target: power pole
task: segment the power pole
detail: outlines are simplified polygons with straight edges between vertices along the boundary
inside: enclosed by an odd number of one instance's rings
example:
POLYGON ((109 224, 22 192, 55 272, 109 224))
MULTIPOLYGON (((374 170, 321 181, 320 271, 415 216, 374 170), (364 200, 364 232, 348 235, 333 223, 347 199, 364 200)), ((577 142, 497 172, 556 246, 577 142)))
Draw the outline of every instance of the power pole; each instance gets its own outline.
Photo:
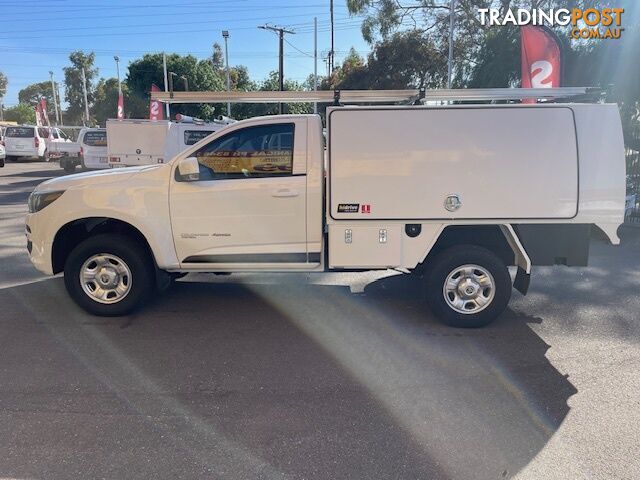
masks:
MULTIPOLYGON (((167 68, 166 55, 163 51, 163 64, 164 84, 164 88, 165 92, 168 92, 168 77, 167 68)), ((167 120, 170 120, 170 104, 167 102, 165 105, 166 116, 167 120)))
POLYGON ((452 88, 452 79, 453 57, 453 49, 454 27, 454 16, 455 0, 450 0, 450 19, 449 39, 448 62, 448 75, 447 88, 450 89, 452 88))
MULTIPOLYGON (((226 78, 226 82, 227 92, 231 91, 230 90, 230 75, 228 55, 228 45, 229 31, 225 30, 221 32, 225 42, 225 60, 226 78)), ((231 117, 231 103, 227 101, 227 116, 231 117)))
POLYGON ((55 111, 56 125, 60 124, 60 121, 58 108, 57 104, 56 95, 55 83, 53 77, 53 73, 54 72, 50 71, 50 75, 52 90, 52 95, 54 106, 55 111))
POLYGON ((330 12, 331 34, 331 41, 330 58, 330 62, 329 69, 330 73, 333 72, 334 66, 334 53, 335 55, 334 48, 334 9, 333 0, 330 0, 330 12))
POLYGON ((59 105, 59 109, 60 125, 64 125, 63 116, 63 112, 61 102, 60 89, 60 85, 57 83, 55 84, 56 88, 57 97, 59 105))
MULTIPOLYGON (((284 34, 295 34, 295 32, 287 29, 265 25, 257 27, 266 30, 270 30, 278 33, 279 37, 279 90, 284 92, 284 34)), ((283 104, 279 102, 279 114, 283 114, 283 104)))
MULTIPOLYGON (((317 65, 318 60, 317 45, 317 17, 314 17, 314 91, 317 91, 318 84, 317 65)), ((314 113, 318 114, 317 113, 317 102, 314 102, 314 113)))
POLYGON ((85 112, 86 122, 89 123, 89 113, 88 98, 86 84, 86 79, 85 70, 83 67, 81 71, 82 75, 82 83, 83 91, 85 106, 85 112))

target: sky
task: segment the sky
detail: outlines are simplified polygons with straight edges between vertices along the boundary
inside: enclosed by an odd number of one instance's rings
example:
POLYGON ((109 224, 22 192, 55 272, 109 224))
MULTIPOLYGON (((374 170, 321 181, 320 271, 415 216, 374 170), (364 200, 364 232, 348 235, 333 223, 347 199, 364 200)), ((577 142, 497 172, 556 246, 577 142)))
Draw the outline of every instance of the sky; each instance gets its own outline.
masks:
MULTIPOLYGON (((318 20, 318 74, 326 73, 326 65, 320 57, 330 49, 329 0, 276 0, 270 1, 244 0, 0 0, 0 69, 8 78, 8 88, 3 103, 6 108, 17 104, 19 90, 30 84, 51 79, 48 71, 53 71, 56 81, 63 82, 63 67, 69 65, 68 56, 72 50, 94 51, 96 55, 96 65, 99 69, 99 77, 116 77, 115 54, 120 57, 121 78, 125 77, 127 64, 146 53, 163 51, 194 55, 200 59, 210 56, 213 42, 223 45, 222 30, 229 30, 229 65, 246 65, 253 80, 261 80, 278 67, 278 39, 275 33, 256 28, 265 24, 281 26, 294 30, 295 34, 285 36, 285 77, 303 82, 314 69, 313 48, 314 44, 313 23, 316 16, 318 20)), ((360 27, 362 18, 349 16, 345 0, 334 0, 336 65, 353 46, 363 57, 370 49, 362 38, 360 27)))

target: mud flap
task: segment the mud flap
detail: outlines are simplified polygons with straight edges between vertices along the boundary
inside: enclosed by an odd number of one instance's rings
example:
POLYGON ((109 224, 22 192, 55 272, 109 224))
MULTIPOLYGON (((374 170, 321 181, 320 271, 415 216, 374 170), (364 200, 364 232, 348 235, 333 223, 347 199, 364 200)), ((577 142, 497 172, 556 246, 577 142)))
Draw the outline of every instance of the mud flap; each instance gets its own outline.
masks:
POLYGON ((525 271, 522 267, 518 267, 516 276, 514 282, 513 287, 525 296, 527 294, 530 283, 530 274, 525 271))

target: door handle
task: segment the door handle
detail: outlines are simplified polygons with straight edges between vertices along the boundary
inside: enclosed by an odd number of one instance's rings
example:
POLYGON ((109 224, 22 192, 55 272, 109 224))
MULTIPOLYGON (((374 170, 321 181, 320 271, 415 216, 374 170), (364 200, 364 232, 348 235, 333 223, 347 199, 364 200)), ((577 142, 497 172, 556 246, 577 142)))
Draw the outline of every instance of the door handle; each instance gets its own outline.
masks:
POLYGON ((295 197, 299 195, 299 193, 297 190, 286 188, 283 188, 272 191, 272 196, 275 197, 295 197))

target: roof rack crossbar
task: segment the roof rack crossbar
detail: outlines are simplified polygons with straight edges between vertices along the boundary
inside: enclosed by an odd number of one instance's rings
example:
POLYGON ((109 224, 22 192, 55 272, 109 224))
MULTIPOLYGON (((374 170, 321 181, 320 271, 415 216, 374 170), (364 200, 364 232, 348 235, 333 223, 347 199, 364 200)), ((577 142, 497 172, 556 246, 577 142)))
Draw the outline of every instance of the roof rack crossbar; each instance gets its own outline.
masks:
POLYGON ((589 87, 563 87, 559 88, 500 88, 478 89, 416 89, 394 90, 337 90, 315 91, 255 91, 251 92, 203 91, 172 92, 151 92, 151 99, 173 104, 214 103, 306 103, 314 102, 331 104, 374 103, 391 103, 395 102, 420 103, 431 101, 482 101, 540 99, 569 99, 582 96, 600 94, 600 89, 589 87))

